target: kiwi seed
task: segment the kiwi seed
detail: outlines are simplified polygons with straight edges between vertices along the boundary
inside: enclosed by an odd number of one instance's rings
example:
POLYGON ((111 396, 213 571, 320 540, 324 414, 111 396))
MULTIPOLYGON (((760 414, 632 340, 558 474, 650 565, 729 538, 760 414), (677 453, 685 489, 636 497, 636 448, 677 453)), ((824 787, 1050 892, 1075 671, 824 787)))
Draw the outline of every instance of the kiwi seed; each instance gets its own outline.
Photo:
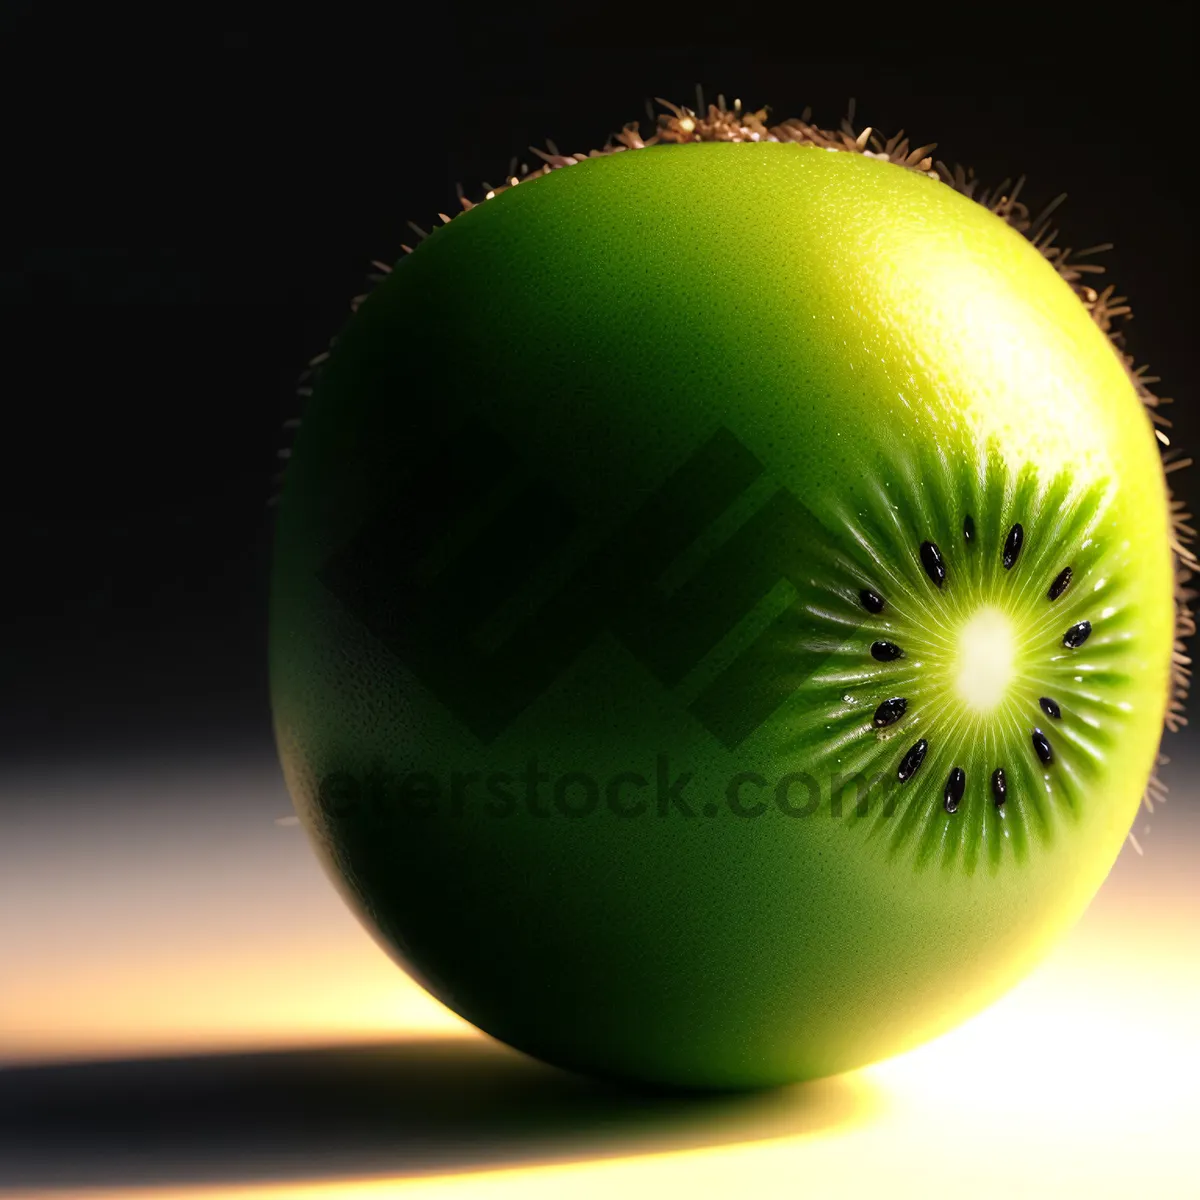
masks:
POLYGON ((1032 743, 1039 759, 1043 765, 1050 765, 1054 759, 1050 743, 1041 729, 1035 727, 1032 732, 1032 743))
POLYGON ((1007 792, 1006 777, 1003 768, 997 768, 992 775, 991 782, 993 796, 997 807, 1002 807, 1005 803, 1007 796, 1007 792))
POLYGON ((1067 565, 1058 575, 1053 582, 1049 590, 1048 595, 1049 600, 1053 602, 1060 598, 1067 589, 1070 584, 1073 572, 1071 567, 1067 565))
POLYGON ((920 547, 920 556, 923 567, 931 580, 939 589, 943 586, 946 575, 945 565, 939 549, 936 544, 930 541, 924 541, 920 547))
POLYGON ((885 606, 883 598, 876 592, 869 588, 864 588, 859 593, 861 602, 864 608, 869 612, 873 614, 878 614, 882 612, 885 606))
POLYGON ((964 517, 963 530, 964 541, 969 545, 973 542, 975 535, 975 524, 972 516, 968 514, 964 517))
POLYGON ((1039 705, 1044 713, 1053 719, 1057 720, 1061 719, 1061 711, 1059 706, 1052 698, 1046 697, 1042 697, 1039 701, 1039 705))
POLYGON ((1003 552, 1003 565, 1006 570, 1011 570, 1019 555, 1023 540, 1023 527, 1018 523, 1013 525, 1006 540, 1003 552))
POLYGON ((881 641, 873 642, 871 649, 872 657, 881 662, 890 662, 902 657, 903 652, 899 646, 889 641, 881 641))
POLYGON ((900 782, 907 782, 914 775, 921 765, 925 757, 928 747, 927 740, 922 738, 909 749, 899 765, 897 776, 900 782))
POLYGON ((944 805, 946 812, 952 814, 957 811, 965 789, 966 776, 963 768, 956 766, 951 771, 947 780, 944 793, 944 805))
POLYGON ((1082 646, 1088 639, 1092 631, 1091 621, 1083 620, 1068 629, 1063 638, 1063 645, 1072 649, 1076 649, 1082 646))
POLYGON ((907 699, 898 697, 883 701, 876 710, 873 719, 874 727, 881 728, 893 724, 903 716, 907 709, 907 699))

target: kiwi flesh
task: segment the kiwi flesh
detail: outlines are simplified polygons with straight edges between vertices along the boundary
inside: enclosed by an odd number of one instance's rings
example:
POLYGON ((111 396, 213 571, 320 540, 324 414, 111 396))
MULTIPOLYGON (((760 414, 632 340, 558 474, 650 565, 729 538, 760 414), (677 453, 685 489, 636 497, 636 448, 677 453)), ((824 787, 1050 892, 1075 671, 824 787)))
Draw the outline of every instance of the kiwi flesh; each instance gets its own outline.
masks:
POLYGON ((381 277, 314 369, 280 498, 270 620, 271 694, 281 761, 299 812, 335 881, 379 941, 437 997, 488 1033, 555 1064, 616 1078, 695 1087, 752 1087, 844 1071, 921 1043, 974 1013, 1020 979, 1079 915, 1110 869, 1145 795, 1152 803, 1162 727, 1179 725, 1188 676, 1190 528, 1159 457, 1169 424, 1118 335, 1126 303, 1019 202, 1019 186, 987 192, 902 138, 768 118, 722 102, 694 110, 667 104, 651 139, 632 126, 590 156, 549 154, 428 235, 381 277))

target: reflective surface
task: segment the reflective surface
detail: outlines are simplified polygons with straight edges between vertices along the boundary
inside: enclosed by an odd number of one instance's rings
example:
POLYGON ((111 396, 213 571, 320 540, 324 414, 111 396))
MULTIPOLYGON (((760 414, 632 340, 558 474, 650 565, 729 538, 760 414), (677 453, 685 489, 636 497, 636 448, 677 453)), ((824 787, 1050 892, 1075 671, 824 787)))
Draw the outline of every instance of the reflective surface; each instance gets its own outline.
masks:
POLYGON ((0 852, 0 1195, 339 1196, 410 1194, 532 1197, 734 1193, 847 1195, 1191 1195, 1200 1190, 1192 1147, 1200 1106, 1200 898, 1194 881, 1200 848, 1190 761, 1168 767, 1171 801, 1136 829, 1143 856, 1129 846, 1084 921, 1039 972, 974 1021, 913 1053, 839 1079, 751 1096, 698 1098, 619 1094, 533 1063, 475 1033, 407 980, 366 936, 317 867, 271 761, 188 768, 113 766, 3 780, 6 805, 0 852))

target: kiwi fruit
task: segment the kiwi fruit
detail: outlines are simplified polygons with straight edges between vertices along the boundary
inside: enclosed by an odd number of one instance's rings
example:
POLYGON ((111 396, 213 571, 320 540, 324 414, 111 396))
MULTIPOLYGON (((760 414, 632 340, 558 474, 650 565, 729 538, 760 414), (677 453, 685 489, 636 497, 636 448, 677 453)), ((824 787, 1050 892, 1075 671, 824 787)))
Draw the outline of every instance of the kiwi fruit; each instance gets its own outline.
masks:
POLYGON ((1167 478, 1180 465, 1151 379, 1122 349, 1123 298, 1097 283, 1090 252, 1074 255, 1007 183, 991 191, 899 136, 769 117, 723 101, 693 110, 664 103, 651 138, 633 124, 588 156, 548 151, 418 240, 380 277, 312 370, 279 497, 270 612, 270 681, 277 747, 296 807, 333 879, 379 943, 440 1000, 487 1033, 548 1062, 601 1077, 672 1087, 744 1089, 839 1073, 919 1045, 980 1010, 1026 974, 1079 916, 1108 873, 1155 778, 1162 731, 1183 721, 1192 532, 1167 478))

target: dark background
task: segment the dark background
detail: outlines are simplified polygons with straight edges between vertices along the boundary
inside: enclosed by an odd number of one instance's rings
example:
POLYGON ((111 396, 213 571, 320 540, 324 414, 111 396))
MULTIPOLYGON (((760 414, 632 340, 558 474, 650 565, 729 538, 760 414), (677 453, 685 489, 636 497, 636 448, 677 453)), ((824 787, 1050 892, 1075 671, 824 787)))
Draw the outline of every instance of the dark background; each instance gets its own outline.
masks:
MULTIPOLYGON (((1063 242, 1079 247, 1112 240, 1108 276, 1135 305, 1129 348, 1161 374, 1183 445, 1196 444, 1192 201, 1193 25, 1186 6, 1136 4, 1114 20, 1096 7, 971 6, 958 26, 933 10, 804 6, 782 21, 748 9, 711 18, 664 6, 550 17, 504 7, 471 22, 449 10, 414 15, 389 6, 375 27, 337 28, 331 17, 307 31, 51 27, 16 6, 5 7, 0 52, 5 118, 0 288, 3 543, 0 767, 148 756, 213 757, 270 746, 265 650, 272 479, 298 372, 344 321, 373 259, 395 260, 414 220, 425 225, 455 208, 456 180, 473 196, 502 177, 511 156, 550 137, 567 153, 598 146, 656 95, 693 105, 696 85, 786 118, 811 104, 816 122, 835 126, 854 96, 859 123, 938 143, 937 158, 972 164, 986 182, 1026 173, 1026 199, 1039 206, 1064 190, 1063 242)), ((1197 483, 1175 476, 1190 499, 1197 483)))

